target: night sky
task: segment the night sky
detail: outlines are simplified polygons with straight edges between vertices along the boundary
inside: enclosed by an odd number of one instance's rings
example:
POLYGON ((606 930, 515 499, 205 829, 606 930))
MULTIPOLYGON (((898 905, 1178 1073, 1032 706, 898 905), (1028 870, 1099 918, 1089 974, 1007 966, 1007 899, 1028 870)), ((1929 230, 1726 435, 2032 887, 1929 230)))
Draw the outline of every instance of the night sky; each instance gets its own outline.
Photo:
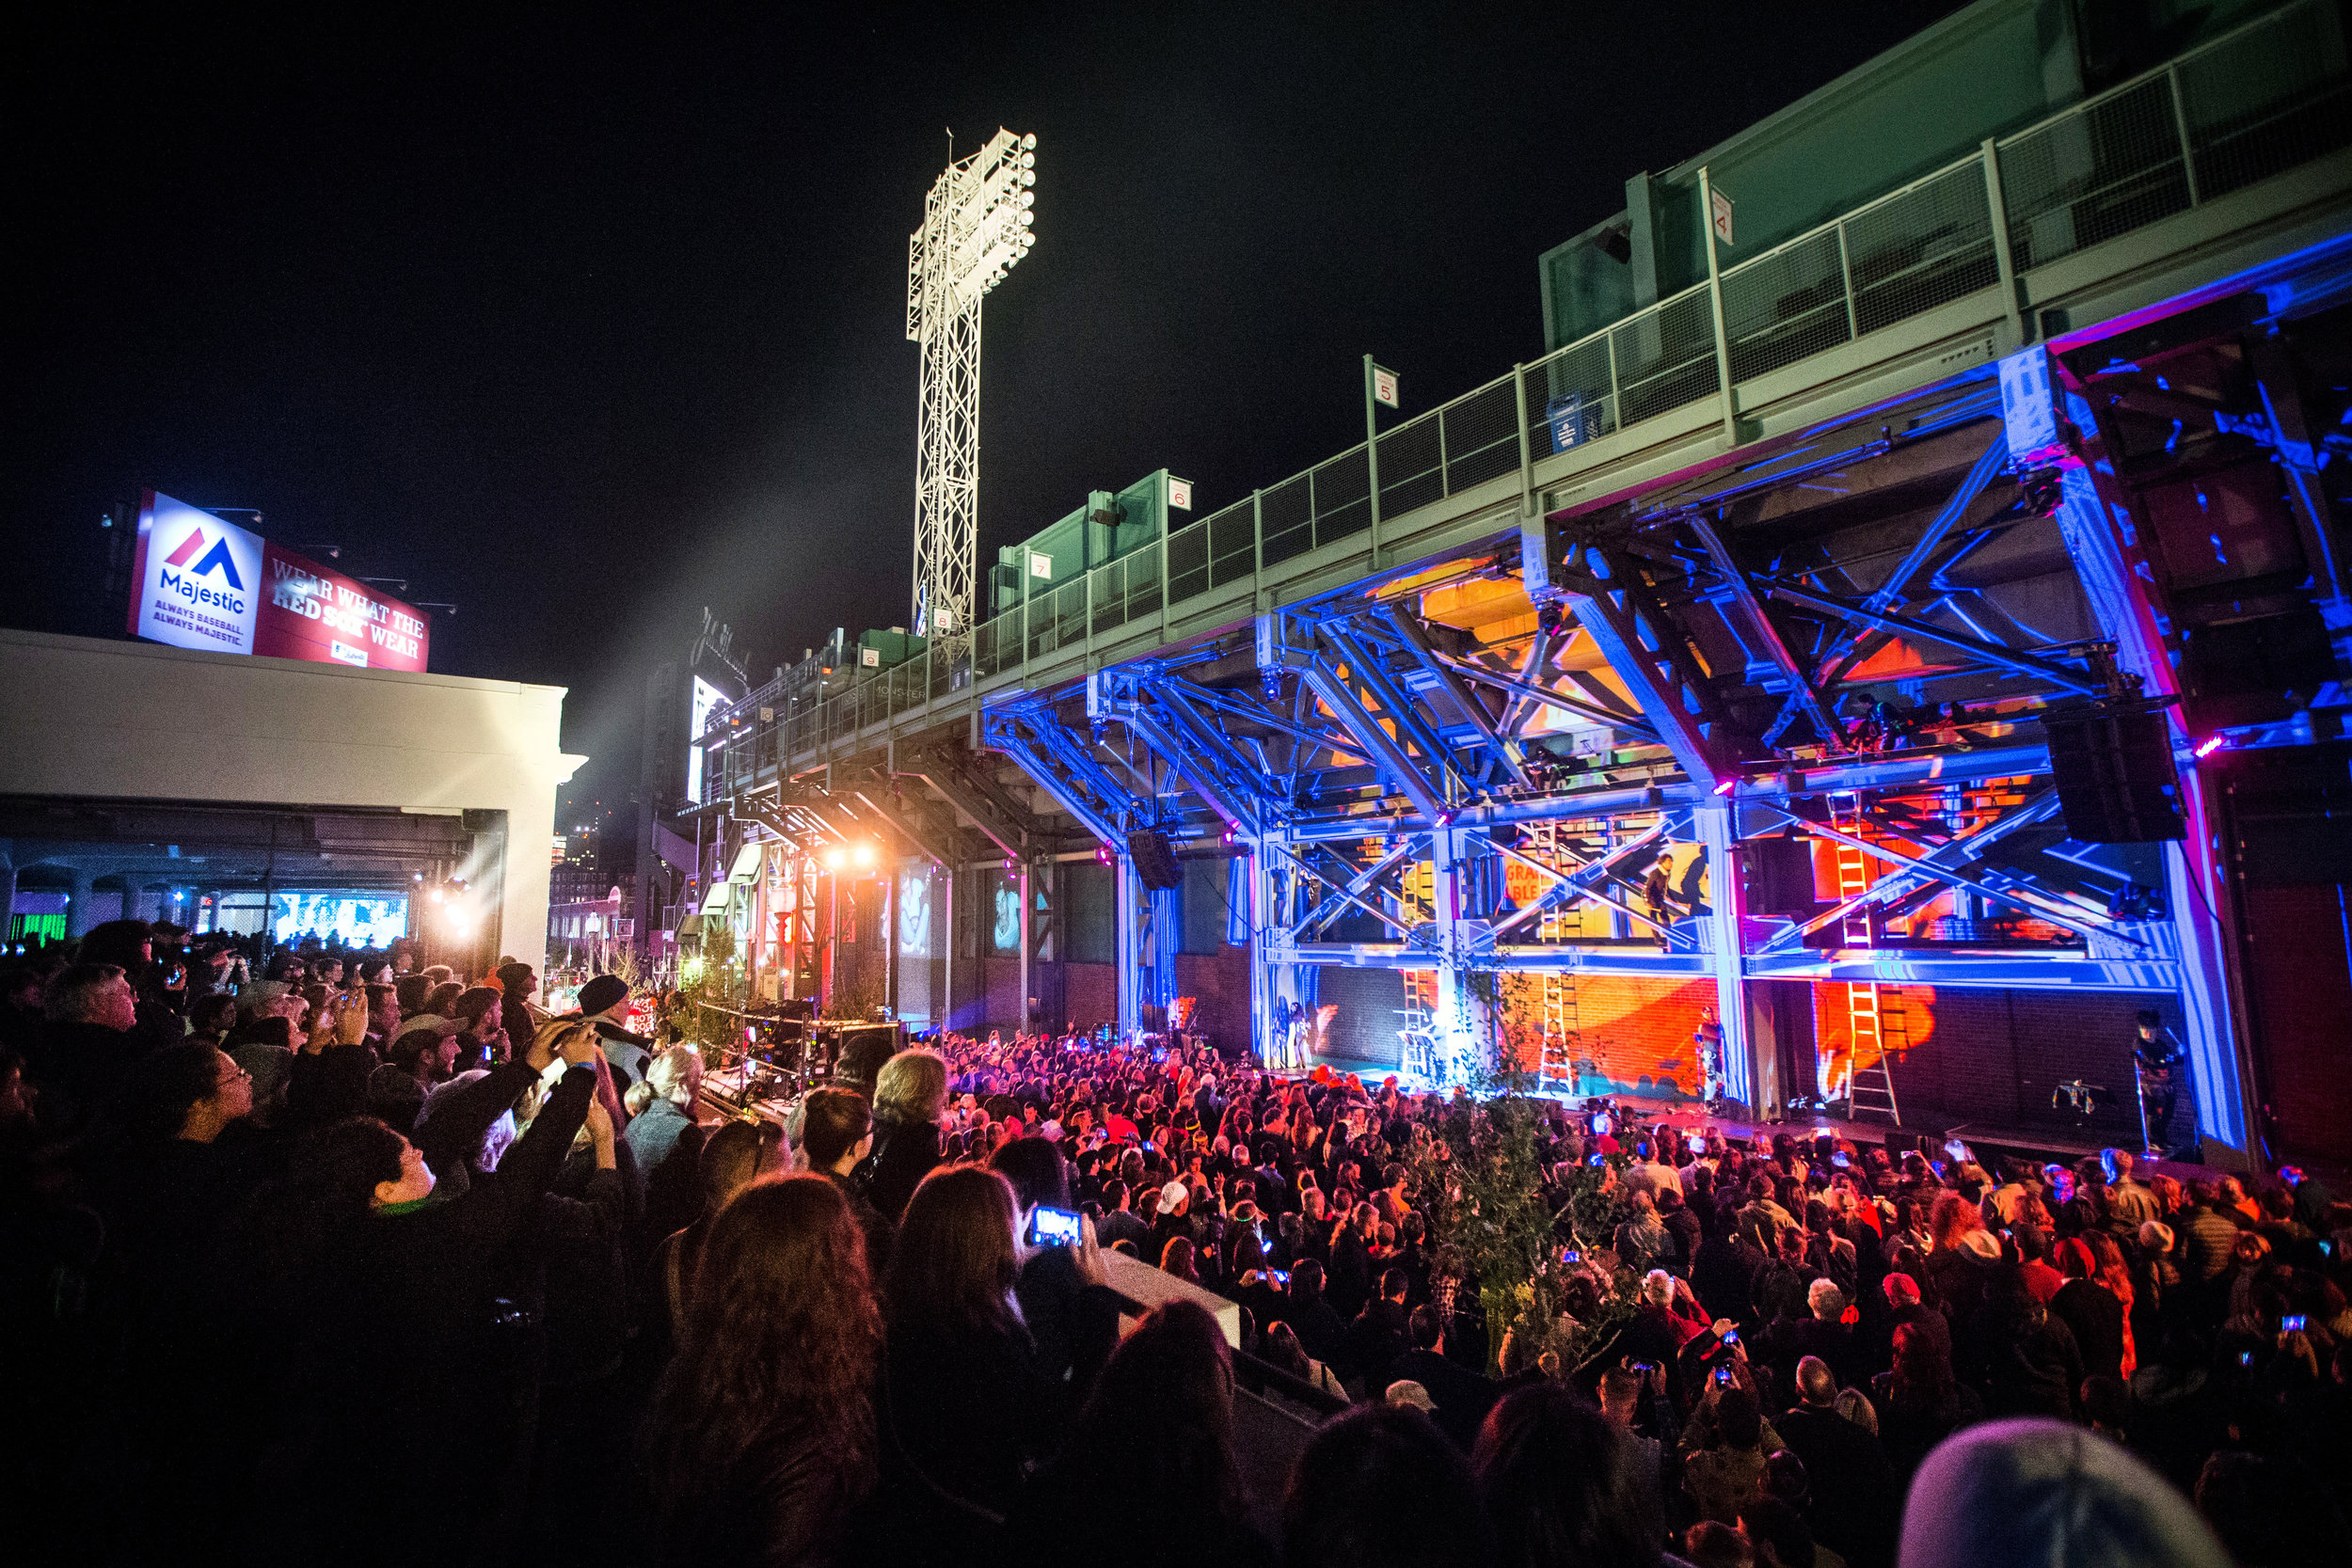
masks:
POLYGON ((904 338, 906 240, 950 145, 968 152, 999 125, 1039 135, 1037 248, 986 307, 981 556, 1161 466, 1196 482, 1198 516, 1361 439, 1360 355, 1398 369, 1411 415, 1541 352, 1537 253, 1620 208, 1627 175, 1677 163, 1810 90, 1957 7, 1880 3, 971 8, 938 13, 868 7, 833 24, 784 6, 728 20, 343 8, 240 22, 225 8, 179 8, 167 18, 77 7, 66 31, 16 40, 8 370, 0 624, 119 636, 122 609, 95 603, 103 511, 148 485, 200 505, 259 509, 266 535, 296 548, 341 544, 345 572, 407 578, 409 599, 457 602, 434 626, 435 670, 568 686, 565 747, 594 755, 566 799, 615 807, 633 784, 644 666, 683 649, 706 603, 733 625, 756 679, 828 632, 908 622, 917 352, 904 338))

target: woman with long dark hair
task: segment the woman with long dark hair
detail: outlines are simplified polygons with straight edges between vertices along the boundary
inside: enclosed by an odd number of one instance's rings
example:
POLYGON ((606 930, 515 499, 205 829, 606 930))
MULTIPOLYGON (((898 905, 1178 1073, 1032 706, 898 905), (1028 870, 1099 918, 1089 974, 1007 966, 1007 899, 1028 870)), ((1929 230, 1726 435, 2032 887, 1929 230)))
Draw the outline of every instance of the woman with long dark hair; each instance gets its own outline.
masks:
POLYGON ((849 1513, 872 1486, 878 1465, 870 1391, 882 1337, 860 1229, 841 1192, 820 1176, 798 1176, 747 1185, 719 1212, 702 1251, 693 1305, 675 1357, 664 1374, 648 1424, 646 1456, 660 1561, 702 1564, 822 1563, 834 1560, 849 1513))
POLYGON ((982 1166, 948 1166, 932 1171, 910 1199, 894 1244, 885 1294, 888 1336, 881 1410, 884 1480, 890 1494, 875 1511, 878 1522, 904 1533, 908 1548, 930 1542, 933 1555, 948 1560, 947 1542, 982 1543, 994 1535, 1029 1469, 1057 1452, 1066 1421, 1067 1387, 1041 1371, 1014 1290, 1024 1258, 1014 1190, 1003 1176, 982 1166))
POLYGON ((2127 1381, 2137 1366, 2130 1317, 2135 1292, 2114 1239, 2099 1232, 2060 1241, 2055 1251, 2055 1262, 2067 1282, 2048 1300, 2048 1313, 2065 1323, 2076 1340, 2087 1375, 2103 1375, 2127 1381))
POLYGON ((1983 1402, 1974 1391, 1956 1381, 1944 1342, 1920 1323, 1904 1323, 1895 1331, 1892 1370, 1876 1377, 1873 1385, 1881 1442, 1890 1465, 1906 1484, 1930 1451, 1954 1430, 1982 1418, 1983 1402))
POLYGON ((1248 1523, 1248 1501, 1233 1443, 1233 1382, 1231 1353, 1216 1320, 1197 1304, 1178 1300, 1154 1310, 1118 1346, 1073 1427, 1064 1458, 1035 1481, 1022 1498, 1009 1535, 1023 1543, 1023 1554, 1043 1563, 1092 1563, 1103 1556, 1103 1541, 1067 1524, 1117 1497, 1121 1557, 1144 1568, 1209 1562, 1238 1568, 1273 1561, 1272 1548, 1248 1523))

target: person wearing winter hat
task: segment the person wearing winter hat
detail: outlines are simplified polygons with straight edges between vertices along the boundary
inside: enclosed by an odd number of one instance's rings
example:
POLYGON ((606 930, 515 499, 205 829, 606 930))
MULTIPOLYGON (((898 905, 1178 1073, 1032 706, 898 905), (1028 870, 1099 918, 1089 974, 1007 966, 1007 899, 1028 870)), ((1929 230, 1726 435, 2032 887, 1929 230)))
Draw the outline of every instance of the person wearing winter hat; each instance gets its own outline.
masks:
POLYGON ((652 1055, 654 1041, 628 1031, 624 1024, 631 990, 627 981, 610 974, 596 975, 581 987, 578 995, 579 1015, 596 1027, 608 1060, 623 1085, 644 1079, 652 1055))
POLYGON ((2131 1564, 2136 1568, 2228 1568, 2231 1557, 2190 1503, 2138 1460, 2109 1440, 2076 1426, 2040 1418, 1980 1424, 1951 1436, 1927 1458, 1908 1494, 1899 1560, 1903 1568, 1964 1568, 2001 1562, 2067 1565, 2131 1564))

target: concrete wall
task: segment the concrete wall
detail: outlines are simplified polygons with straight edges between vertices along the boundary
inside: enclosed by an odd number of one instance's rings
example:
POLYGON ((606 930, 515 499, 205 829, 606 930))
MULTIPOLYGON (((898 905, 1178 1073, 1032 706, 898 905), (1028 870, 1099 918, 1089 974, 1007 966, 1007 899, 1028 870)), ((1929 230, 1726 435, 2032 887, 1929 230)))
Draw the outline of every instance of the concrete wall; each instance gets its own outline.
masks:
POLYGON ((424 812, 504 811, 509 841, 496 948, 539 965, 544 958, 555 793, 584 758, 560 751, 563 688, 191 651, 155 645, 0 629, 0 794, 263 804, 397 808, 424 812))

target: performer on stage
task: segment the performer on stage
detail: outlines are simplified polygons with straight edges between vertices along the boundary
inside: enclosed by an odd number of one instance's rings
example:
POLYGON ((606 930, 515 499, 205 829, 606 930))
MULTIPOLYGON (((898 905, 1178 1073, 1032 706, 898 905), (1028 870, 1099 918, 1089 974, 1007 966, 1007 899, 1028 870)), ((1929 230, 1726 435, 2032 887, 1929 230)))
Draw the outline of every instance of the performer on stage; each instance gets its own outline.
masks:
POLYGON ((2134 1051, 2148 1152, 2160 1155, 2167 1145, 2167 1130, 2175 1106, 2178 1091, 2177 1077, 2186 1055, 2184 1048, 2154 1009, 2138 1011, 2134 1051))

